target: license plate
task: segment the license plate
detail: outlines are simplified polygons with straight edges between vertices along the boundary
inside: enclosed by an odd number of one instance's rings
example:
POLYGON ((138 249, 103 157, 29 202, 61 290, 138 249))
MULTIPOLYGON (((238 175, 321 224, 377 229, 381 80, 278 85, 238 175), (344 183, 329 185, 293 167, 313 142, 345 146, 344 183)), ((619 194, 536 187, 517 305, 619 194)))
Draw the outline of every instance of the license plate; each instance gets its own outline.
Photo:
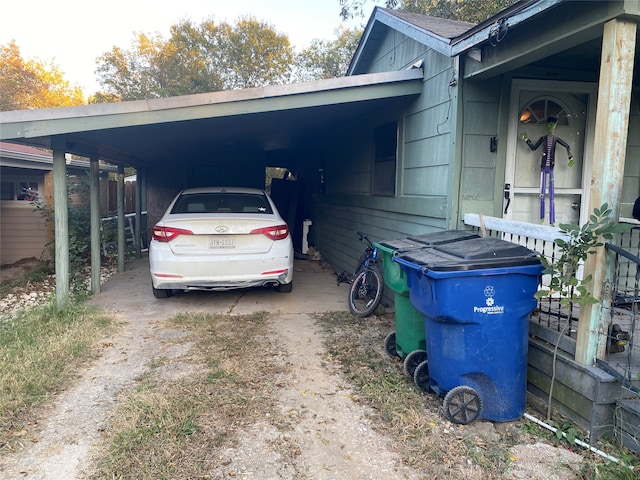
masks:
POLYGON ((231 238, 214 238, 209 240, 209 248, 234 248, 235 246, 235 239, 231 238))

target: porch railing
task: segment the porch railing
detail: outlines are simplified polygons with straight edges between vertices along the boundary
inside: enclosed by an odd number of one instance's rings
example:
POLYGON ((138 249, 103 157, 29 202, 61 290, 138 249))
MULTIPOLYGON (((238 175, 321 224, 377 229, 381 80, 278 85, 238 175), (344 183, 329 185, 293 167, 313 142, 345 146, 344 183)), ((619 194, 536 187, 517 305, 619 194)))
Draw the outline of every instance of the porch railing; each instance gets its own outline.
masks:
POLYGON ((625 248, 609 243, 604 246, 615 255, 614 297, 616 308, 611 310, 611 319, 607 342, 607 354, 605 360, 607 369, 622 373, 619 378, 626 387, 638 393, 640 384, 640 353, 635 348, 635 343, 640 336, 638 321, 638 304, 640 300, 640 257, 626 249, 631 247, 637 254, 640 247, 638 236, 640 232, 640 227, 633 227, 631 231, 620 236, 617 240, 619 244, 624 244, 625 248))

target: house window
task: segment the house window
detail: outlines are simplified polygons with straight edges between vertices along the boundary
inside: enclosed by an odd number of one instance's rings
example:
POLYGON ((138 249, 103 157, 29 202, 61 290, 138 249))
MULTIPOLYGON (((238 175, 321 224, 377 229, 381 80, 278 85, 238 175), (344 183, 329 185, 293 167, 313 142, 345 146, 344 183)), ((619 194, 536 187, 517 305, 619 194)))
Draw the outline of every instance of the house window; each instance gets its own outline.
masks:
POLYGON ((14 182, 8 181, 2 181, 0 184, 0 200, 15 200, 15 193, 14 182))
POLYGON ((37 201, 39 197, 38 190, 38 181, 11 181, 3 180, 0 185, 0 200, 13 200, 30 202, 33 201, 37 201))
POLYGON ((395 196, 396 180, 397 148, 398 141, 397 140, 397 122, 393 122, 376 128, 374 131, 375 153, 373 172, 373 194, 383 196, 395 196))

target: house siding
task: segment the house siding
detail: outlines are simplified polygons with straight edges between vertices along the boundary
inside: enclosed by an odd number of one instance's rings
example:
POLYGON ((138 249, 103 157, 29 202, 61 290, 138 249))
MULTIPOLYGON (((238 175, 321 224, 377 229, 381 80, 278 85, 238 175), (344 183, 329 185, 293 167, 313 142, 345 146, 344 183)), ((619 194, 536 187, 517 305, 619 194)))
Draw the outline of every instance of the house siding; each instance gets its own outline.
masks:
POLYGON ((460 182, 460 219, 466 213, 482 213, 494 215, 494 205, 496 188, 496 172, 498 152, 490 152, 490 146, 491 138, 498 135, 500 115, 500 93, 501 83, 494 80, 483 82, 466 81, 464 88, 463 115, 463 133, 462 162, 460 182))
POLYGON ((48 241, 48 233, 46 221, 39 212, 35 211, 33 206, 25 202, 7 202, 2 202, 2 214, 0 218, 0 265, 6 265, 14 263, 22 259, 34 257, 41 258, 46 252, 45 246, 48 241))
POLYGON ((314 196, 313 243, 336 271, 352 271, 365 246, 358 241, 354 231, 361 230, 374 241, 389 240, 446 229, 450 226, 451 214, 450 195, 455 191, 453 183, 454 174, 455 144, 452 133, 456 118, 455 88, 449 86, 454 73, 454 61, 393 30, 379 45, 376 57, 371 65, 371 73, 408 68, 423 59, 424 83, 423 93, 415 99, 399 102, 395 111, 386 110, 377 116, 366 118, 356 124, 346 125, 336 131, 334 143, 326 149, 326 193, 314 196), (372 196, 373 160, 373 129, 391 121, 397 121, 399 130, 396 193, 394 197, 372 196))

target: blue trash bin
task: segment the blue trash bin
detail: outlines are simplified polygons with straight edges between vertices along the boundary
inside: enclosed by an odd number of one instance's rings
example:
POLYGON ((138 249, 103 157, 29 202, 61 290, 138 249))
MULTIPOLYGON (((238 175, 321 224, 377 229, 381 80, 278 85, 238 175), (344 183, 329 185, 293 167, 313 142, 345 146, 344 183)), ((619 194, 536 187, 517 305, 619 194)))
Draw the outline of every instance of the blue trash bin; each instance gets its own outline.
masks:
POLYGON ((424 314, 428 360, 416 368, 414 379, 423 390, 432 390, 444 399, 444 414, 453 423, 466 424, 478 418, 496 421, 510 421, 521 417, 525 410, 529 314, 537 307, 534 295, 538 288, 542 267, 537 253, 518 245, 495 238, 476 238, 407 253, 393 258, 406 272, 410 298, 415 308, 424 314))

